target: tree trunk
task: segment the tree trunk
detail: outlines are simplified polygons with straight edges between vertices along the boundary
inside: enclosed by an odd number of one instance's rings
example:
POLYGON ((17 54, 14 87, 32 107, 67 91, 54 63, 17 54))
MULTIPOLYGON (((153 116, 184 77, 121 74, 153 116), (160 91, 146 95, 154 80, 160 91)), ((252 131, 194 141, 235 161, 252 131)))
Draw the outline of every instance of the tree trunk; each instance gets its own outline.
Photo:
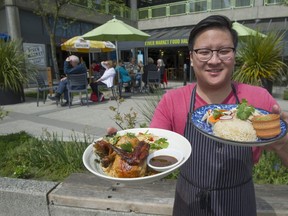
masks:
POLYGON ((50 39, 51 49, 51 53, 53 65, 53 67, 57 81, 58 80, 60 79, 59 69, 56 54, 56 47, 55 38, 54 34, 50 34, 50 39))

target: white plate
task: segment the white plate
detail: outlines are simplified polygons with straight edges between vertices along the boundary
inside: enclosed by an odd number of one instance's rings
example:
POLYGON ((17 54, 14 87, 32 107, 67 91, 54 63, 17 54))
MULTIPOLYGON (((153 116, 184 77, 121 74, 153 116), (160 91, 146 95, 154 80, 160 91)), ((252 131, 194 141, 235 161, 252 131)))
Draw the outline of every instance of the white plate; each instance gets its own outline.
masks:
MULTIPOLYGON (((258 137, 257 141, 253 142, 243 142, 230 140, 221 138, 214 135, 211 125, 206 123, 206 121, 202 121, 202 118, 206 112, 210 109, 213 110, 217 108, 219 109, 232 110, 230 109, 235 108, 239 105, 235 104, 209 104, 211 105, 203 106, 195 110, 192 115, 192 121, 196 128, 198 130, 203 134, 211 138, 212 139, 222 143, 239 146, 245 146, 243 147, 252 146, 262 146, 270 144, 280 139, 287 134, 287 123, 281 119, 280 120, 281 133, 277 136, 273 138, 269 139, 259 139, 258 137)), ((265 110, 256 108, 257 110, 263 114, 269 114, 269 112, 265 110)))
POLYGON ((189 157, 191 153, 191 147, 190 143, 186 138, 179 134, 174 132, 162 129, 152 128, 136 128, 134 129, 130 129, 117 132, 120 136, 126 133, 132 133, 137 134, 140 132, 144 133, 146 132, 162 138, 166 138, 169 144, 168 148, 173 148, 178 150, 182 152, 184 157, 182 161, 176 166, 166 171, 149 176, 134 178, 118 178, 109 176, 103 172, 100 164, 94 161, 100 158, 93 151, 93 147, 94 143, 90 144, 84 152, 83 157, 83 162, 85 166, 90 172, 103 179, 109 180, 114 182, 125 183, 129 184, 132 183, 146 183, 156 181, 167 176, 186 162, 189 157))

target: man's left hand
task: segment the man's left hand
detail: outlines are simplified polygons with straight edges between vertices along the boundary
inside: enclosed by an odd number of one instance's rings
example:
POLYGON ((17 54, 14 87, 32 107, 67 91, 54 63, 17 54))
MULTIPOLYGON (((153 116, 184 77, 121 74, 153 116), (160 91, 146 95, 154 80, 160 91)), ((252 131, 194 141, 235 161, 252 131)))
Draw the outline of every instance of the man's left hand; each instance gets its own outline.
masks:
MULTIPOLYGON (((287 153, 288 141, 288 134, 286 134, 283 138, 269 145, 261 147, 265 150, 272 151, 273 151, 278 154, 278 155, 286 166, 288 166, 288 157, 287 153)), ((280 105, 274 105, 272 109, 272 113, 276 114, 280 114, 280 118, 286 122, 287 124, 288 122, 288 113, 286 112, 282 112, 280 107, 278 106, 280 105)))

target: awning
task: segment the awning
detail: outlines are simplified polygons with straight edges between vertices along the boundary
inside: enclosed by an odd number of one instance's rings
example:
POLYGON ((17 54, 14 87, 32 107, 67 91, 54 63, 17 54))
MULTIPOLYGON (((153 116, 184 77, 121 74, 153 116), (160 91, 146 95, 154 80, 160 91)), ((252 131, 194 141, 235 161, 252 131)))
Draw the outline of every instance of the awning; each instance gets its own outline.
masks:
POLYGON ((173 28, 159 29, 144 31, 150 35, 151 35, 145 42, 145 47, 163 47, 182 46, 187 46, 188 44, 188 40, 190 32, 192 28, 193 27, 181 27, 177 28, 173 28))

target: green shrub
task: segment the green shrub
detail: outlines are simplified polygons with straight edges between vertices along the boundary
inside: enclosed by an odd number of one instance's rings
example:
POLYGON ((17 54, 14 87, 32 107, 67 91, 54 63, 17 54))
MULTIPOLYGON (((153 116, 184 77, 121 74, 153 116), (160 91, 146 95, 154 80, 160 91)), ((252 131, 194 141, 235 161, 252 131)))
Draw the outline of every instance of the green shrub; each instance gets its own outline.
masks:
POLYGON ((1 120, 6 116, 8 115, 8 111, 5 111, 3 107, 0 107, 0 120, 1 120))
POLYGON ((236 81, 246 83, 253 85, 263 86, 263 80, 268 80, 274 82, 282 83, 283 77, 287 77, 287 65, 283 62, 281 57, 283 48, 283 40, 284 34, 279 32, 269 32, 264 38, 259 34, 252 37, 249 37, 242 43, 237 52, 237 62, 242 66, 237 67, 233 75, 233 79, 236 81))
POLYGON ((254 182, 258 184, 288 184, 288 168, 286 168, 282 165, 280 160, 277 155, 273 152, 268 152, 264 151, 258 163, 254 166, 253 175, 254 182))
POLYGON ((283 98, 284 100, 288 100, 288 90, 284 90, 283 98))
POLYGON ((85 149, 86 149, 90 142, 86 136, 83 142, 79 141, 75 135, 71 135, 71 141, 67 142, 58 139, 56 134, 51 135, 47 133, 40 139, 35 138, 24 132, 21 132, 16 134, 12 134, 5 136, 0 136, 1 141, 0 142, 0 175, 8 177, 42 179, 56 181, 61 181, 74 172, 82 172, 86 170, 82 161, 82 156, 85 149))
POLYGON ((1 61, 0 68, 0 89, 10 89, 16 92, 22 91, 22 87, 35 77, 35 75, 37 72, 36 66, 29 62, 26 54, 22 50, 22 40, 13 40, 6 42, 0 39, 0 63, 1 61))

